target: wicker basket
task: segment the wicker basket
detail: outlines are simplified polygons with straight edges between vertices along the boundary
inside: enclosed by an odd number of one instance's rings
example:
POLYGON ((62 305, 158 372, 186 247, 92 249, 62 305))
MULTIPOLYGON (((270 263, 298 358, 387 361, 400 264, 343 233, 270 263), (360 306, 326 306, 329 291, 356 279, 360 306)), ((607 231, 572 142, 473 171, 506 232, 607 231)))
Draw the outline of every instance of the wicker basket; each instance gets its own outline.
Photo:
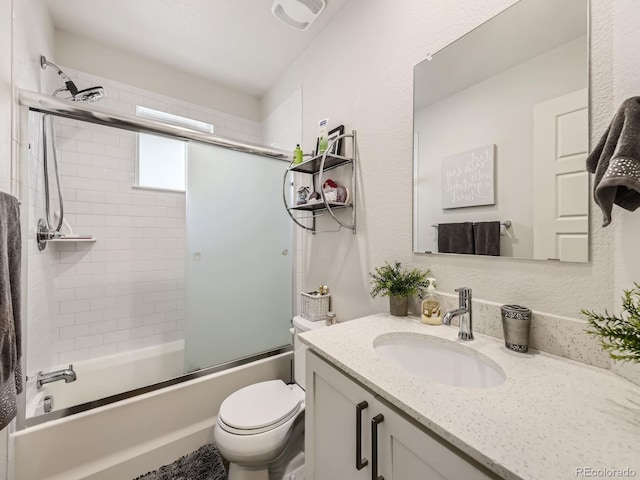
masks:
POLYGON ((322 295, 313 295, 305 292, 301 292, 301 316, 305 319, 312 321, 319 321, 326 320, 328 312, 330 308, 330 294, 322 295))

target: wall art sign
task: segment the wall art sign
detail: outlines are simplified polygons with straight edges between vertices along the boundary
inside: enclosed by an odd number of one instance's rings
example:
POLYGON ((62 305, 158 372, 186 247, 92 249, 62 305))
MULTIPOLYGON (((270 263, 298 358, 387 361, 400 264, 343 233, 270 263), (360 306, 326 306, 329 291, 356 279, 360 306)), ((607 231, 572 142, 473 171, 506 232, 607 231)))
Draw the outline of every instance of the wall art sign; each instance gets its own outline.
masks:
POLYGON ((487 205, 494 205, 494 155, 495 145, 492 144, 442 158, 442 209, 449 209, 487 205))

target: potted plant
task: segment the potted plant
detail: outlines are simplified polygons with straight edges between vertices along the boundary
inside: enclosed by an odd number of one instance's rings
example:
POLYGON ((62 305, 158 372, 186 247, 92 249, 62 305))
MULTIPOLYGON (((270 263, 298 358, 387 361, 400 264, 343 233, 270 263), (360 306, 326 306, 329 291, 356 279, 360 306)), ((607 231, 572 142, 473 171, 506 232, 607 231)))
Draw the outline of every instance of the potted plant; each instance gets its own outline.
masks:
POLYGON ((628 290, 624 290, 623 303, 623 309, 626 314, 619 317, 610 314, 605 310, 604 315, 582 309, 582 314, 586 316, 589 326, 586 332, 599 338, 602 348, 609 352, 610 357, 616 361, 640 363, 640 284, 634 283, 635 288, 628 290))
POLYGON ((426 278, 430 274, 429 270, 424 271, 417 269, 403 269, 400 262, 395 262, 392 266, 386 261, 384 266, 376 267, 373 272, 368 273, 372 280, 372 287, 371 294, 374 299, 379 295, 390 297, 390 314, 396 316, 406 316, 408 312, 408 301, 409 297, 417 295, 422 296, 423 291, 428 285, 426 278))

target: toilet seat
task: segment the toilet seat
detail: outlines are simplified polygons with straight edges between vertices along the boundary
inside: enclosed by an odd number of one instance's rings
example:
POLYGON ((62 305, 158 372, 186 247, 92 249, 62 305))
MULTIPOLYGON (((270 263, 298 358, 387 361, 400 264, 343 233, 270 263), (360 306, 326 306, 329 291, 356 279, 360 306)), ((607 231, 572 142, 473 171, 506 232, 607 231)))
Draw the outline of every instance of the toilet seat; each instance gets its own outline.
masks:
POLYGON ((294 386, 285 384, 282 380, 273 380, 250 385, 235 392, 225 399, 220 407, 218 419, 219 426, 227 432, 238 435, 253 435, 270 431, 286 423, 297 415, 300 411, 303 398, 294 386))

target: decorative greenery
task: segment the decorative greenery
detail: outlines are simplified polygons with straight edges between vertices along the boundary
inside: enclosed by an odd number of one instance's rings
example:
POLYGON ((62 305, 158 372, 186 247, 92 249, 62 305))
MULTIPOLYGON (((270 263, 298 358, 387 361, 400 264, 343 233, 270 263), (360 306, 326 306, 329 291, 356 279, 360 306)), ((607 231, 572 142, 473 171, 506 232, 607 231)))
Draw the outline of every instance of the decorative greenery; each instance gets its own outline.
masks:
POLYGON ((374 299, 379 295, 385 296, 408 297, 416 295, 421 296, 424 290, 428 285, 426 279, 430 271, 422 271, 418 269, 407 270, 402 268, 400 262, 395 262, 393 266, 386 262, 384 266, 376 267, 373 272, 368 273, 372 280, 372 287, 371 294, 374 299))
POLYGON ((623 302, 623 308, 627 315, 620 318, 609 314, 605 309, 604 315, 597 314, 592 311, 580 310, 588 319, 589 326, 587 333, 600 337, 600 341, 604 350, 609 351, 609 356, 616 361, 640 363, 640 285, 634 282, 635 288, 624 291, 623 302))

